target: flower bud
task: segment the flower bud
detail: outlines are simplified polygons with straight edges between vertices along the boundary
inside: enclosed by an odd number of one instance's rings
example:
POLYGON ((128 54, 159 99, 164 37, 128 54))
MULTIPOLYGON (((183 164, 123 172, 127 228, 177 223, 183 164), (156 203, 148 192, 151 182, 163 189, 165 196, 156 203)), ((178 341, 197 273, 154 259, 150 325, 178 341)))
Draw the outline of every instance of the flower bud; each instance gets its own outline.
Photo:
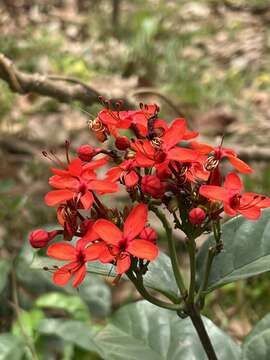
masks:
POLYGON ((206 214, 203 209, 196 207, 198 208, 193 208, 189 213, 189 220, 192 224, 196 225, 200 225, 205 219, 206 218, 206 214))
POLYGON ((29 236, 29 241, 32 247, 35 248, 42 248, 46 246, 47 246, 48 242, 52 240, 55 236, 59 234, 59 230, 56 230, 48 232, 48 231, 42 229, 39 229, 32 231, 29 236))
POLYGON ((165 190, 164 186, 161 182, 159 178, 157 176, 149 175, 145 175, 147 176, 143 176, 141 184, 142 191, 146 194, 150 195, 154 198, 161 198, 164 194, 165 190))
POLYGON ((92 146, 88 145, 83 145, 78 148, 77 153, 78 156, 81 160, 86 162, 91 161, 92 157, 96 155, 96 151, 95 150, 92 146))
POLYGON ((128 137, 124 136, 119 136, 121 137, 117 137, 115 141, 115 145, 117 149, 123 151, 129 148, 130 146, 130 139, 129 141, 128 137))
POLYGON ((142 239, 147 240, 153 242, 155 242, 157 238, 157 234, 155 230, 150 227, 145 227, 141 232, 139 236, 142 239))

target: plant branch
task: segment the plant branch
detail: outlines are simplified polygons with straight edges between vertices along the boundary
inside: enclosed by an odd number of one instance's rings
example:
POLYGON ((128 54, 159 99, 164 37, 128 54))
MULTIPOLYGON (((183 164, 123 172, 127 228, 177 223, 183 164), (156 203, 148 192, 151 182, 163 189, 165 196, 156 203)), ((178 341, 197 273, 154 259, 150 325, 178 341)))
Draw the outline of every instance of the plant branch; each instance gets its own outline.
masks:
POLYGON ((172 266, 176 282, 180 291, 182 297, 184 298, 187 296, 187 292, 182 276, 178 262, 177 254, 175 246, 172 235, 172 229, 164 214, 155 207, 151 205, 150 204, 150 209, 152 210, 162 223, 167 235, 168 245, 170 256, 172 266))
POLYGON ((195 305, 191 304, 188 308, 188 313, 200 339, 202 345, 206 353, 209 360, 218 360, 214 349, 210 339, 207 332, 204 324, 200 314, 195 305))
POLYGON ((187 244, 190 262, 190 282, 188 296, 187 302, 190 304, 194 302, 195 290, 196 265, 195 261, 196 245, 195 240, 192 238, 187 238, 187 244))
MULTIPOLYGON (((89 106, 95 103, 99 102, 98 98, 101 94, 90 86, 76 78, 53 75, 30 74, 18 70, 11 60, 1 53, 0 54, 0 79, 4 80, 9 86, 12 91, 16 93, 23 94, 34 93, 43 96, 47 96, 55 99, 60 102, 69 103, 73 101, 78 101, 87 106, 89 106)), ((132 105, 127 99, 123 99, 125 104, 132 105)))
POLYGON ((143 284, 143 282, 142 277, 138 277, 137 279, 131 271, 127 273, 126 274, 135 286, 138 291, 142 296, 144 298, 148 301, 157 306, 170 310, 177 311, 182 309, 182 306, 179 304, 173 304, 167 303, 152 296, 146 289, 143 284))
POLYGON ((208 252, 206 260, 205 268, 202 282, 201 283, 197 294, 196 297, 195 303, 197 303, 200 299, 203 294, 204 290, 206 290, 208 283, 210 272, 214 258, 217 253, 217 251, 216 246, 211 246, 208 250, 208 252))

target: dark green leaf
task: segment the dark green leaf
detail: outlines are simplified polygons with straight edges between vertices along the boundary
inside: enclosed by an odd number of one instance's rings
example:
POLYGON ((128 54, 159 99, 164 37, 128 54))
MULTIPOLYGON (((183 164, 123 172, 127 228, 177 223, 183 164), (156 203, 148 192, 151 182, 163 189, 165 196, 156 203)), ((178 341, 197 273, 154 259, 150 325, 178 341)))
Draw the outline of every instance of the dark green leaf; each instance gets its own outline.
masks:
MULTIPOLYGON (((270 209, 266 209, 258 221, 249 221, 240 216, 229 221, 223 226, 222 233, 222 239, 224 243, 224 250, 215 257, 210 274, 207 292, 209 292, 228 283, 253 276, 270 270, 270 209)), ((199 282, 204 271, 205 261, 208 249, 214 242, 214 238, 211 234, 209 239, 204 243, 197 257, 198 275, 199 282)))
POLYGON ((243 360, 266 360, 270 359, 270 314, 268 314, 260 321, 256 325, 244 341, 243 346, 243 360))
MULTIPOLYGON (((193 326, 189 319, 182 319, 173 312, 168 310, 161 309, 145 301, 140 301, 136 303, 128 305, 116 312, 112 319, 111 323, 98 333, 95 340, 102 350, 102 358, 105 360, 136 360, 140 359, 155 360, 184 360, 191 359, 206 360, 207 358, 193 326)), ((204 322, 206 326, 217 353, 219 360, 239 360, 240 354, 240 348, 234 343, 230 337, 225 334, 219 329, 208 319, 204 317, 204 322)))
POLYGON ((73 320, 53 319, 46 319, 41 322, 39 329, 39 332, 44 335, 55 335, 67 342, 75 345, 81 348, 92 352, 99 353, 100 351, 97 346, 94 339, 95 332, 85 323, 73 320))
POLYGON ((86 306, 83 302, 78 296, 74 296, 62 293, 53 292, 51 293, 45 294, 38 298, 36 302, 36 306, 43 308, 47 308, 63 310, 69 313, 73 316, 75 320, 89 320, 89 314, 88 310, 86 306))
POLYGON ((19 360, 23 357, 24 353, 24 348, 21 342, 17 337, 10 334, 1 334, 0 337, 0 360, 19 360))

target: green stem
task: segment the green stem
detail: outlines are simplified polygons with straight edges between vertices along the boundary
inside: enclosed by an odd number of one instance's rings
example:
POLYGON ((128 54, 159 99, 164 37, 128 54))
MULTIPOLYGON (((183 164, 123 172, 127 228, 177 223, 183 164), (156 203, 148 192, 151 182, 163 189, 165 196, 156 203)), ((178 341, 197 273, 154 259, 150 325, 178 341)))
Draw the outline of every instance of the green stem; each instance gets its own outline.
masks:
POLYGON ((209 360, 218 360, 214 349, 208 334, 204 325, 203 321, 199 312, 195 305, 192 304, 189 308, 188 311, 188 315, 189 315, 194 326, 196 330, 202 345, 206 353, 209 360))
POLYGON ((216 247, 210 247, 208 250, 204 273, 202 282, 201 283, 196 297, 196 301, 195 302, 199 301, 204 291, 207 288, 209 277, 210 272, 214 257, 215 257, 216 253, 216 247))
POLYGON ((194 302, 195 291, 196 271, 196 265, 195 261, 196 261, 195 257, 196 249, 196 244, 194 239, 192 238, 188 238, 187 241, 188 250, 189 254, 190 264, 190 281, 188 297, 187 301, 190 304, 194 302))
POLYGON ((182 297, 184 298, 187 296, 187 292, 182 276, 178 262, 177 254, 175 246, 172 235, 172 229, 164 214, 156 208, 152 206, 150 206, 150 208, 160 220, 166 232, 168 242, 168 246, 170 255, 171 262, 176 282, 180 291, 182 297))
POLYGON ((182 306, 179 304, 173 304, 167 303, 152 296, 146 289, 143 284, 142 277, 136 278, 131 271, 130 273, 125 273, 135 286, 138 291, 142 296, 144 298, 153 304, 162 308, 175 311, 182 309, 182 306))

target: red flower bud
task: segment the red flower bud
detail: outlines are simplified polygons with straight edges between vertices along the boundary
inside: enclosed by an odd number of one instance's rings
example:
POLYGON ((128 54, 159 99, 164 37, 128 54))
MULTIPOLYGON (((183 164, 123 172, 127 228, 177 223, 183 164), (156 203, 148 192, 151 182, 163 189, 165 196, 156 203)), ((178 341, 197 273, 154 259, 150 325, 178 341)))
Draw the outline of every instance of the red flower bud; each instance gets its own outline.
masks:
POLYGON ((120 136, 122 137, 117 137, 115 141, 115 145, 117 149, 123 151, 129 148, 130 146, 130 140, 125 136, 120 136))
POLYGON ((164 186, 161 182, 159 178, 157 176, 149 175, 145 175, 147 176, 143 176, 141 184, 142 191, 147 194, 150 195, 155 198, 161 198, 164 194, 165 190, 164 186))
POLYGON ((59 234, 59 230, 56 230, 48 232, 48 231, 42 229, 39 229, 32 231, 29 236, 29 241, 32 247, 35 248, 42 248, 46 246, 47 246, 48 242, 52 240, 55 236, 59 234))
POLYGON ((199 225, 205 220, 206 214, 201 208, 193 208, 189 213, 189 219, 191 223, 195 225, 199 225))
POLYGON ((78 156, 81 160, 86 162, 91 161, 92 157, 96 155, 96 151, 92 146, 88 145, 83 145, 79 147, 77 151, 78 156))
POLYGON ((147 240, 153 242, 155 242, 157 238, 157 234, 155 230, 150 227, 145 227, 141 232, 139 236, 142 239, 147 240))

